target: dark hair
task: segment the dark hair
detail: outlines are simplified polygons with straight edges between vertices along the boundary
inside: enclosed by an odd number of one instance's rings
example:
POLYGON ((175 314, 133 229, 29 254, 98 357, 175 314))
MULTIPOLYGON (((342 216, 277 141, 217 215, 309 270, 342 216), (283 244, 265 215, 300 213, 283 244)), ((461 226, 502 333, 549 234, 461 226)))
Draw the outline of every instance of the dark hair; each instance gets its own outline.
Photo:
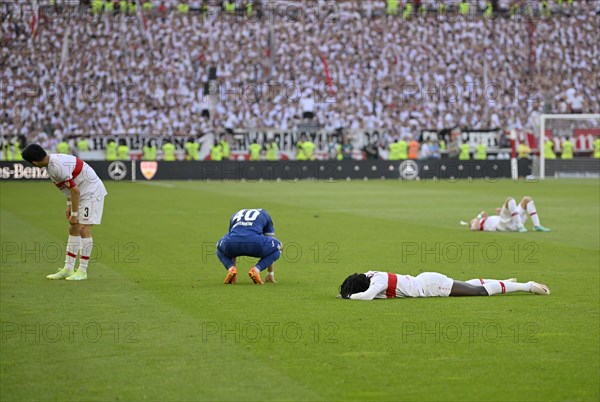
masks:
POLYGON ((36 144, 30 144, 22 151, 22 155, 23 159, 30 163, 42 161, 47 155, 45 151, 40 145, 36 144))
POLYGON ((364 274, 355 273, 347 277, 341 285, 339 289, 340 294, 344 299, 350 298, 351 294, 363 292, 369 288, 370 284, 370 279, 364 274))

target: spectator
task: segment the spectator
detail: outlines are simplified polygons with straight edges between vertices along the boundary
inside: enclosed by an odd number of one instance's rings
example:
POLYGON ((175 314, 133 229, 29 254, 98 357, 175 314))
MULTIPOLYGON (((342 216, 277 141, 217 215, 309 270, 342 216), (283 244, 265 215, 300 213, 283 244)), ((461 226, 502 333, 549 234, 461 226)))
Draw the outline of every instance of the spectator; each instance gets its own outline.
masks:
MULTIPOLYGON (((399 122, 400 136, 405 137, 412 121, 413 129, 444 129, 461 123, 472 128, 521 127, 531 113, 547 102, 551 113, 571 110, 575 113, 600 113, 597 71, 598 38, 596 2, 573 2, 568 14, 556 12, 535 26, 534 65, 530 65, 527 25, 516 12, 514 19, 495 18, 493 25, 472 6, 468 18, 403 20, 398 13, 399 2, 391 2, 396 15, 385 17, 387 2, 365 2, 357 13, 352 2, 339 1, 338 24, 345 29, 322 30, 319 19, 303 14, 294 19, 272 16, 272 24, 248 23, 244 19, 194 13, 179 14, 169 2, 153 1, 155 12, 147 12, 144 19, 122 15, 106 12, 99 21, 91 23, 86 13, 72 12, 67 4, 51 18, 42 18, 32 27, 27 15, 8 14, 0 24, 0 80, 8 83, 1 104, 0 134, 20 132, 32 139, 43 129, 48 135, 59 129, 68 138, 85 134, 125 135, 132 133, 179 135, 235 128, 290 128, 303 119, 330 129, 355 128, 388 129, 399 122), (329 60, 329 74, 337 90, 335 95, 315 90, 326 85, 321 53, 329 60), (526 82, 540 83, 541 90, 523 87, 526 82), (221 38, 229 38, 223 48, 221 38), (545 99, 541 93, 554 94, 545 99), (398 42, 397 37, 412 39, 398 42), (37 36, 31 41, 33 28, 37 36)), ((431 11, 443 2, 424 2, 431 11)), ((499 9, 507 9, 511 3, 499 1, 499 9)), ((550 9, 557 9, 556 2, 548 1, 550 9)))

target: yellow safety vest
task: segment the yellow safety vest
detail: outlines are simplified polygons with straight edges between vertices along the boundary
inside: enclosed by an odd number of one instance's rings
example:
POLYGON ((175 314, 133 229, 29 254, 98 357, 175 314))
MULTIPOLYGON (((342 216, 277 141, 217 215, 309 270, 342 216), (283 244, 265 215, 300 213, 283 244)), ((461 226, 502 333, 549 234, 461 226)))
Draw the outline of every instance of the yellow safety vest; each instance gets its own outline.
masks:
POLYGON ((542 16, 546 17, 550 17, 552 13, 547 1, 546 0, 542 0, 541 6, 542 10, 542 16))
POLYGON ((229 143, 225 140, 222 140, 218 143, 221 145, 222 149, 222 157, 228 159, 230 158, 231 154, 230 147, 229 143))
POLYGON ((143 149, 143 160, 150 161, 155 161, 157 158, 157 147, 155 146, 144 146, 143 149))
POLYGON ((413 7, 411 3, 407 3, 404 9, 403 14, 402 16, 404 20, 409 20, 412 15, 413 11, 413 7))
POLYGON ((399 145, 401 145, 397 142, 394 142, 389 145, 389 151, 388 160, 393 160, 391 161, 399 160, 401 159, 399 155, 399 145))
POLYGON ((315 144, 311 141, 305 141, 302 146, 302 150, 305 155, 305 159, 308 160, 315 160, 314 152, 315 148, 315 144))
POLYGON ((218 144, 211 148, 210 157, 212 161, 221 161, 223 158, 222 150, 220 145, 218 144))
POLYGON ((519 158, 527 158, 530 156, 531 150, 526 144, 522 143, 520 143, 518 147, 518 154, 519 158))
POLYGON ((460 160, 470 160, 470 145, 465 143, 460 146, 460 152, 458 158, 460 160))
POLYGON ((199 156, 198 153, 200 146, 201 145, 195 142, 187 142, 185 146, 188 154, 189 160, 199 160, 199 156))
POLYGON ((573 144, 568 140, 567 140, 563 142, 562 146, 562 150, 561 159, 573 159, 573 144))
POLYGON ((182 13, 188 13, 189 11, 189 5, 185 3, 180 3, 177 7, 178 11, 182 13))
POLYGON ((493 14, 493 8, 492 3, 488 2, 485 9, 484 13, 484 17, 489 18, 491 18, 493 14))
POLYGON ((554 145, 553 141, 549 140, 547 140, 544 145, 544 158, 547 159, 556 159, 556 156, 554 152, 554 145))
POLYGON ((297 146, 297 154, 296 159, 299 160, 306 160, 306 156, 302 148, 304 143, 303 141, 298 141, 297 146))
POLYGON ((236 5, 235 2, 233 2, 225 1, 224 5, 225 9, 225 11, 227 14, 231 14, 235 13, 236 9, 236 5))
POLYGON ((104 10, 107 12, 114 12, 114 2, 111 0, 109 0, 105 2, 104 6, 104 10))
POLYGON ((261 150, 262 149, 260 145, 256 143, 254 143, 250 145, 249 149, 250 157, 249 159, 253 161, 260 160, 260 156, 261 150))
POLYGON ((600 158, 600 138, 597 138, 594 142, 594 158, 600 158))
POLYGON ((92 14, 98 14, 102 12, 103 6, 103 1, 101 0, 92 0, 91 3, 91 8, 92 14))
POLYGON ((126 145, 119 145, 117 149, 117 158, 120 160, 128 160, 129 158, 129 147, 126 145))
POLYGON ((464 1, 460 3, 459 8, 459 13, 464 16, 469 14, 470 8, 470 4, 465 1, 464 1))
POLYGON ((275 143, 268 143, 266 146, 266 154, 265 156, 266 160, 270 161, 274 161, 278 160, 278 145, 275 143))
POLYGON ((21 149, 19 141, 17 141, 13 146, 13 158, 11 158, 15 161, 21 161, 23 160, 21 152, 22 152, 21 149))
POLYGON ((487 148, 485 144, 478 144, 475 149, 475 153, 474 158, 476 160, 486 160, 487 158, 487 148))
POLYGON ((63 141, 57 145, 57 152, 63 154, 69 154, 69 146, 67 142, 63 141))
POLYGON ((87 140, 83 139, 82 139, 78 141, 77 146, 77 147, 79 151, 84 152, 89 151, 89 143, 87 140))
POLYGON ((386 11, 387 15, 396 15, 398 14, 399 4, 398 6, 399 2, 398 0, 387 0, 387 6, 386 11))
POLYGON ((399 158, 400 160, 404 160, 408 159, 408 145, 407 141, 403 140, 402 140, 400 141, 399 142, 399 158))
POLYGON ((174 152, 175 150, 175 146, 171 143, 167 143, 162 145, 163 156, 163 160, 166 161, 176 161, 174 152))
POLYGON ((108 160, 113 161, 117 159, 117 146, 116 142, 111 142, 106 145, 106 160, 108 160))
POLYGON ((441 16, 445 15, 446 9, 446 7, 444 3, 442 2, 440 2, 438 8, 438 14, 441 16))

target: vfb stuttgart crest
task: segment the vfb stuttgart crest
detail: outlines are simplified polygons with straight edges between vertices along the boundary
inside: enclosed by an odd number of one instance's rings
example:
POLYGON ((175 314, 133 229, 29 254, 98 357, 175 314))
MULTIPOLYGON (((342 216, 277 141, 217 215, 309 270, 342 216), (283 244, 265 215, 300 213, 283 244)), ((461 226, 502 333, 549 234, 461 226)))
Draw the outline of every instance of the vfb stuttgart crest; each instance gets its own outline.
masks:
POLYGON ((151 180, 155 175, 157 171, 158 165, 159 164, 155 161, 143 161, 140 166, 142 174, 147 180, 151 180))

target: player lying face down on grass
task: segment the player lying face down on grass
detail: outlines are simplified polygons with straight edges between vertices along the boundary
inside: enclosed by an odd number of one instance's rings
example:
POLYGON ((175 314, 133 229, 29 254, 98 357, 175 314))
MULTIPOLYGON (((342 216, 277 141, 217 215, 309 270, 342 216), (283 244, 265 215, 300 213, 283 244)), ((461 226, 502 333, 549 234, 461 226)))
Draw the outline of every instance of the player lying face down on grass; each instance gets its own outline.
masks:
POLYGON ((471 220, 469 226, 471 231, 485 231, 528 232, 524 225, 527 220, 528 216, 532 219, 534 231, 543 232, 548 232, 551 230, 542 226, 533 199, 525 195, 517 206, 515 199, 511 197, 507 198, 502 207, 495 210, 498 215, 489 215, 484 211, 478 214, 475 218, 471 220))
POLYGON ((30 144, 22 152, 23 159, 37 167, 46 167, 50 178, 58 189, 66 196, 66 218, 70 224, 66 252, 66 257, 64 267, 54 274, 47 275, 47 279, 87 280, 87 269, 93 245, 92 232, 93 225, 97 225, 101 223, 104 201, 107 192, 102 182, 95 172, 88 164, 72 155, 60 154, 48 154, 40 145, 30 144), (78 269, 74 271, 74 267, 78 253, 80 258, 78 269))
POLYGON ((237 282, 237 275, 236 258, 243 256, 259 258, 258 263, 247 272, 251 280, 256 284, 263 284, 260 273, 267 268, 268 272, 265 281, 275 283, 273 263, 281 256, 282 245, 280 241, 276 239, 272 219, 265 209, 242 209, 233 214, 230 220, 228 233, 217 242, 217 256, 228 272, 224 284, 233 284, 237 282))
POLYGON ((421 273, 415 277, 408 275, 403 275, 385 272, 370 271, 363 274, 356 273, 348 276, 340 286, 338 297, 356 300, 372 300, 376 298, 425 297, 472 296, 486 296, 519 292, 526 292, 545 295, 550 295, 548 286, 531 281, 526 283, 518 283, 515 278, 503 280, 485 279, 474 279, 464 282, 454 280, 440 273, 429 272, 421 273))

